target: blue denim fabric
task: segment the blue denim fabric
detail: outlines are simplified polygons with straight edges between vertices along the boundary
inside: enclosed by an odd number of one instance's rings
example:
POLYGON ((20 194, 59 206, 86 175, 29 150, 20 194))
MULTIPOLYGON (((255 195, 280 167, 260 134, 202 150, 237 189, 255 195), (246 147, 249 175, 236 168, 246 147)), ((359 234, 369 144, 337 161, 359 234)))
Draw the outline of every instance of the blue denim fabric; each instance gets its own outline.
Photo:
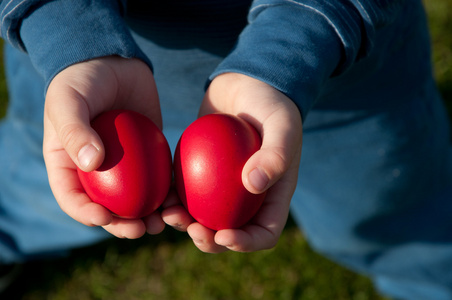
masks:
POLYGON ((399 105, 387 111, 368 112, 332 111, 312 111, 305 123, 304 144, 299 176, 299 186, 293 198, 292 213, 314 248, 339 263, 379 279, 383 291, 393 296, 395 290, 402 299, 452 299, 452 275, 449 271, 452 267, 452 197, 451 158, 449 136, 449 124, 440 100, 432 83, 425 86, 422 93, 410 103, 399 105), (409 287, 422 289, 423 285, 441 290, 449 296, 443 298, 423 297, 407 290, 404 298, 400 292, 409 287), (430 101, 426 102, 423 95, 429 95, 430 101), (320 120, 333 122, 313 124, 320 120))
POLYGON ((98 228, 91 228, 78 223, 61 211, 53 196, 48 183, 46 171, 42 155, 44 84, 42 77, 37 73, 31 64, 28 56, 10 46, 6 46, 4 50, 9 92, 9 107, 6 118, 1 121, 0 128, 0 262, 6 263, 29 260, 62 253, 71 248, 86 245, 108 237, 107 233, 98 228))

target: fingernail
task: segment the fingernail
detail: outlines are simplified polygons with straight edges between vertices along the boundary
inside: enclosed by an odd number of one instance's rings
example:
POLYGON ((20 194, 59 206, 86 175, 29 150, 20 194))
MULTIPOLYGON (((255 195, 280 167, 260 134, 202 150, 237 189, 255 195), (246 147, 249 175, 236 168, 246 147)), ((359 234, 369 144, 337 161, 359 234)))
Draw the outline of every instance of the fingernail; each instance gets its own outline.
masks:
POLYGON ((88 144, 81 148, 78 154, 78 161, 82 169, 83 168, 87 168, 92 162, 96 156, 98 152, 98 149, 93 145, 92 144, 88 144))
POLYGON ((248 178, 250 183, 256 190, 261 191, 262 191, 267 187, 269 180, 267 176, 261 169, 257 168, 256 168, 250 172, 248 178))

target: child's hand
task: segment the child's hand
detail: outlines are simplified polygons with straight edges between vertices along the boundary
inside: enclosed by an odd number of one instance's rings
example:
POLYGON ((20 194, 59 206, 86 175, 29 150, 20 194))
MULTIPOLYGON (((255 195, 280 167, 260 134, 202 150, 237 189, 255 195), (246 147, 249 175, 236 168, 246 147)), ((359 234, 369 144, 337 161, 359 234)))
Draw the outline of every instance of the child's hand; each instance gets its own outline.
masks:
POLYGON ((43 152, 51 188, 58 203, 64 212, 76 220, 88 226, 102 226, 109 232, 118 237, 135 238, 142 236, 147 231, 154 234, 162 231, 165 225, 157 212, 143 219, 131 220, 121 219, 112 215, 107 209, 91 201, 82 188, 76 171, 76 165, 85 171, 91 171, 100 166, 104 158, 104 150, 102 142, 90 125, 90 121, 97 115, 105 111, 121 108, 137 111, 147 116, 161 128, 162 123, 158 96, 152 73, 145 63, 136 59, 126 59, 118 57, 106 57, 76 64, 67 68, 54 77, 48 89, 45 106, 43 152))
POLYGON ((260 81, 244 75, 233 73, 227 73, 219 76, 213 80, 205 96, 200 112, 200 116, 215 112, 229 113, 240 116, 256 127, 263 139, 262 148, 250 158, 244 167, 242 174, 242 180, 245 187, 252 193, 261 193, 268 189, 267 195, 262 207, 251 223, 238 230, 221 230, 217 232, 211 230, 192 220, 187 211, 180 205, 174 192, 168 201, 164 204, 166 208, 162 213, 163 220, 169 225, 181 230, 186 230, 198 248, 203 251, 216 253, 228 250, 247 252, 271 248, 275 246, 288 218, 290 201, 296 187, 299 163, 301 154, 302 136, 302 125, 300 113, 294 103, 283 94, 272 87, 260 81))

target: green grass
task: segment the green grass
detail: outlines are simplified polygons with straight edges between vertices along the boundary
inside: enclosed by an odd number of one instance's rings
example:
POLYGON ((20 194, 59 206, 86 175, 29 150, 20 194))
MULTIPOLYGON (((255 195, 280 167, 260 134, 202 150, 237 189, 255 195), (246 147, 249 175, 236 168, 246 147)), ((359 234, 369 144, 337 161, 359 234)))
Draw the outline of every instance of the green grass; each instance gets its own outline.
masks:
MULTIPOLYGON (((147 236, 138 240, 125 240, 113 239, 94 246, 76 250, 68 257, 56 260, 36 262, 26 267, 26 272, 10 291, 11 299, 135 299, 189 300, 256 299, 274 299, 351 300, 382 299, 374 290, 370 280, 333 263, 312 251, 300 232, 293 222, 289 222, 276 248, 249 254, 234 253, 230 252, 216 255, 202 253, 196 249, 186 235, 167 228, 163 234, 156 236, 147 236)), ((452 2, 448 0, 427 0, 426 4, 431 28, 436 81, 448 107, 452 108, 452 36, 449 31, 452 27, 452 2)), ((4 115, 7 103, 7 95, 4 77, 0 77, 0 116, 4 115)))
POLYGON ((452 115, 452 36, 451 32, 452 28, 452 2, 449 0, 425 0, 426 7, 428 11, 433 51, 433 59, 437 84, 443 97, 451 115, 452 115))
MULTIPOLYGON (((29 267, 29 272, 23 280, 32 279, 22 299, 188 299, 192 300, 243 299, 249 300, 256 299, 335 299, 339 300, 354 299, 358 300, 379 299, 368 279, 357 275, 334 264, 313 252, 309 247, 297 228, 291 223, 287 228, 275 249, 248 254, 234 253, 230 252, 217 255, 200 253, 186 237, 187 235, 170 230, 160 236, 148 237, 133 241, 125 240, 111 240, 96 246, 77 250, 68 258, 52 262, 38 262, 29 267)), ((17 288, 22 289, 24 285, 20 283, 17 288)))

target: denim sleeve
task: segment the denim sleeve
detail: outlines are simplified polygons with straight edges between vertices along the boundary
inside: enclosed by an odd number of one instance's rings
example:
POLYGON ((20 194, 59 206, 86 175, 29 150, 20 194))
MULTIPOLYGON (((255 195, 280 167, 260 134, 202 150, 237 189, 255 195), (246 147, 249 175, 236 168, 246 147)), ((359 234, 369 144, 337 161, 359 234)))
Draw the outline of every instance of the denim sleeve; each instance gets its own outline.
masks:
POLYGON ((378 27, 383 27, 385 22, 390 22, 391 18, 402 0, 332 0, 328 1, 318 0, 255 0, 252 5, 248 17, 249 24, 242 32, 235 48, 223 61, 211 75, 210 80, 220 74, 228 72, 236 72, 251 76, 267 83, 284 93, 297 104, 304 119, 313 105, 322 86, 329 77, 338 75, 344 72, 358 60, 366 56, 372 49, 373 38, 378 27))
POLYGON ((117 55, 127 58, 135 57, 143 60, 152 68, 151 63, 138 47, 132 37, 122 15, 125 1, 107 0, 82 0, 72 1, 56 0, 52 1, 22 0, 3 0, 0 6, 1 28, 2 38, 14 46, 28 53, 33 64, 38 71, 44 78, 47 86, 56 74, 70 65, 93 58, 111 55, 117 55))

